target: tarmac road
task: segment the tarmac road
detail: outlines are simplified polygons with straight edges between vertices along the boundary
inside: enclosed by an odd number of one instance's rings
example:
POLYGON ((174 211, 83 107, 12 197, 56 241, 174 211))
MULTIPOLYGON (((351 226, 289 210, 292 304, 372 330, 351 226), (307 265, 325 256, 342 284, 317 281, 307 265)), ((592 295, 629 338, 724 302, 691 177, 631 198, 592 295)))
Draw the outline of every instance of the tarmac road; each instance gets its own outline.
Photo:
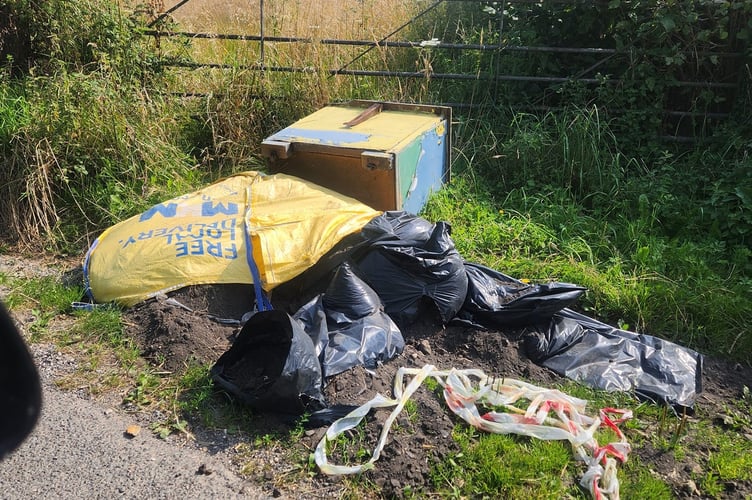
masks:
POLYGON ((32 433, 20 447, 0 462, 0 499, 84 499, 97 498, 154 499, 204 499, 265 498, 257 488, 234 473, 222 459, 195 447, 182 446, 157 438, 146 428, 134 437, 128 437, 125 431, 134 421, 126 414, 75 394, 59 390, 43 376, 43 404, 41 417, 32 433))

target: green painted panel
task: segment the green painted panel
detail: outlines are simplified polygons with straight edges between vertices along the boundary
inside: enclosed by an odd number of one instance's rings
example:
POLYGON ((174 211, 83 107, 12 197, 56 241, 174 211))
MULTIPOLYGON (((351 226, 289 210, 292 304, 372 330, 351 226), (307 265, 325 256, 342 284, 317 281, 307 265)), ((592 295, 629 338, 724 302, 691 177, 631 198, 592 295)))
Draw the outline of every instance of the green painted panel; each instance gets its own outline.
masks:
POLYGON ((399 197, 404 200, 410 188, 416 173, 416 167, 422 151, 422 142, 418 136, 410 143, 405 146, 401 151, 397 152, 397 174, 399 177, 397 181, 399 197))

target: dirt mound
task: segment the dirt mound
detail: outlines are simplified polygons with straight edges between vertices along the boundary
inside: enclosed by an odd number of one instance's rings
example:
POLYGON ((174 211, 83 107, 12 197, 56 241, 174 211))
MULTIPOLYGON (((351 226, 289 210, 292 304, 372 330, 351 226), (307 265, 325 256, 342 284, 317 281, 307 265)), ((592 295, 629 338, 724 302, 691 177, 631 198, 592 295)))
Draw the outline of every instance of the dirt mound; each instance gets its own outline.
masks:
MULTIPOLYGON (((486 331, 460 326, 443 326, 436 314, 426 313, 412 325, 400 325, 406 344, 403 354, 371 371, 359 366, 327 379, 324 394, 329 404, 362 404, 378 393, 391 396, 394 375, 401 366, 420 367, 430 363, 440 369, 480 368, 490 375, 520 378, 547 388, 562 380, 557 374, 534 363, 525 355, 519 330, 486 331)), ((126 314, 130 335, 140 343, 146 356, 163 369, 178 372, 190 362, 213 363, 227 350, 240 329, 240 320, 252 308, 253 294, 252 287, 228 285, 224 286, 191 287, 172 293, 169 299, 153 300, 135 307, 126 314)), ((411 418, 407 411, 402 413, 375 468, 367 473, 367 478, 380 487, 384 495, 400 494, 406 486, 416 490, 428 484, 431 464, 458 450, 450 434, 458 421, 446 406, 442 398, 424 386, 413 395, 417 417, 411 418)), ((744 385, 752 386, 752 369, 718 359, 707 358, 703 375, 704 392, 698 397, 697 410, 706 415, 722 415, 729 398, 739 398, 744 385)), ((687 490, 696 467, 678 462, 670 452, 659 452, 649 447, 633 450, 679 492, 687 490)), ((366 427, 365 447, 370 452, 381 430, 380 424, 390 412, 383 410, 372 414, 366 427)), ((311 451, 322 437, 323 429, 307 433, 300 444, 311 451)), ((323 491, 337 480, 319 477, 323 491)), ((269 421, 270 431, 279 426, 279 421, 271 417, 269 421)), ((752 485, 738 484, 744 493, 752 493, 752 485)), ((260 479, 268 480, 270 473, 260 479)), ((264 429, 255 429, 263 435, 264 429)))
POLYGON ((239 329, 242 316, 253 309, 253 287, 248 285, 188 286, 170 294, 140 304, 130 309, 125 315, 129 335, 139 343, 145 356, 156 365, 168 371, 180 371, 193 362, 206 363, 216 361, 230 346, 239 329))

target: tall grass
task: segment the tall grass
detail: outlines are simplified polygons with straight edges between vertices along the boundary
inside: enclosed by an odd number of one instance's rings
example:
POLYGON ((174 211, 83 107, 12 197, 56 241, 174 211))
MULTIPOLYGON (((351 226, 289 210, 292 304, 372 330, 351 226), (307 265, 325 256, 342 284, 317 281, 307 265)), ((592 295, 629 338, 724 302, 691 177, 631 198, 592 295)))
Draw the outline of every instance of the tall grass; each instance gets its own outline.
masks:
MULTIPOLYGON (((264 3, 265 32, 269 36, 280 36, 355 39, 370 39, 384 34, 385 30, 391 30, 403 24, 417 9, 424 2, 416 1, 407 2, 395 0, 368 0, 346 3, 322 0, 309 2, 301 0, 284 0, 264 3)), ((259 34, 260 18, 260 1, 226 0, 215 2, 208 0, 192 0, 175 11, 172 16, 175 21, 189 30, 202 31, 212 30, 250 34, 259 34)))
POLYGON ((52 75, 5 83, 0 104, 4 115, 14 115, 14 121, 3 123, 4 134, 13 138, 0 146, 0 156, 5 165, 0 175, 2 214, 11 237, 26 245, 40 242, 70 244, 80 248, 88 231, 98 230, 168 195, 187 189, 197 177, 190 153, 195 146, 187 142, 186 130, 194 127, 187 110, 165 98, 134 86, 122 86, 100 74, 69 72, 62 68, 52 75))
POLYGON ((713 148, 679 155, 667 153, 649 169, 642 159, 624 154, 607 124, 598 119, 597 110, 573 108, 565 112, 538 117, 526 114, 497 122, 468 120, 459 124, 452 185, 433 197, 425 211, 426 217, 451 221, 456 244, 464 255, 518 277, 538 281, 566 281, 581 284, 590 289, 578 307, 602 320, 644 333, 654 334, 708 352, 741 357, 752 345, 752 331, 746 326, 752 318, 748 241, 745 237, 750 206, 741 201, 745 184, 742 180, 727 196, 737 209, 735 233, 723 228, 710 216, 721 180, 712 183, 708 159, 729 164, 749 164, 744 149, 726 148, 713 152, 713 148))
MULTIPOLYGON (((271 68, 294 68, 298 70, 289 74, 272 71, 264 74, 264 87, 269 93, 264 97, 285 95, 292 87, 306 92, 306 100, 315 108, 334 100, 361 97, 406 100, 418 86, 406 81, 398 82, 368 77, 357 78, 332 76, 328 71, 342 68, 357 69, 394 69, 393 56, 386 49, 344 44, 320 44, 321 40, 357 40, 369 42, 378 41, 401 26, 422 6, 423 2, 401 2, 394 0, 367 0, 349 3, 325 1, 304 2, 300 0, 288 0, 264 4, 262 19, 259 1, 246 2, 228 0, 218 3, 194 0, 177 9, 169 19, 176 24, 168 26, 182 31, 259 36, 263 32, 265 37, 297 38, 308 41, 289 42, 265 40, 263 44, 257 40, 244 41, 196 38, 188 40, 190 50, 171 53, 189 57, 193 62, 222 64, 237 68, 264 65, 271 68)), ((209 81, 188 77, 193 91, 197 88, 219 93, 225 88, 213 87, 209 81)), ((221 80, 219 85, 225 85, 227 81, 221 80)))

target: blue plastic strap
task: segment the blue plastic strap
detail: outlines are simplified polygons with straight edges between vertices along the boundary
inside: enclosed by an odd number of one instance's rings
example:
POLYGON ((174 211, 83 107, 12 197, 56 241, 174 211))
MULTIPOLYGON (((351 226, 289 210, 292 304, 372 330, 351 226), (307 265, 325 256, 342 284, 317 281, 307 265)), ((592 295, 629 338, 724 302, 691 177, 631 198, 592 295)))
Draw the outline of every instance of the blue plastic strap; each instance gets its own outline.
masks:
POLYGON ((247 260, 252 276, 253 281, 257 307, 259 311, 263 311, 272 310, 273 308, 266 295, 261 285, 261 280, 259 271, 253 256, 253 248, 249 222, 251 211, 251 204, 252 200, 250 187, 247 188, 247 210, 244 217, 246 253, 247 260))
POLYGON ((85 289, 85 294, 88 298, 89 302, 94 303, 95 301, 92 290, 91 289, 89 273, 90 273, 90 261, 92 254, 98 245, 99 243, 99 238, 96 238, 88 250, 85 256, 83 266, 83 277, 85 289))

